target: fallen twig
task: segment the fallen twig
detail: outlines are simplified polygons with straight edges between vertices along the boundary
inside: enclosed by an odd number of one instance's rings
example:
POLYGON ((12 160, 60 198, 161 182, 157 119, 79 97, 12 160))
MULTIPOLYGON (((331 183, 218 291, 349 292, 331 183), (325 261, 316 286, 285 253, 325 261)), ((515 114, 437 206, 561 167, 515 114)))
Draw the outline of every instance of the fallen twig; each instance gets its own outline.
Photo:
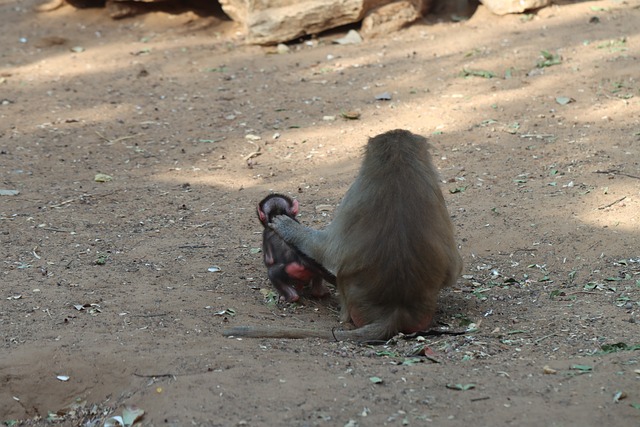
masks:
POLYGON ((537 344, 542 341, 548 338, 556 335, 556 333, 552 333, 552 334, 547 335, 539 338, 534 341, 535 343, 536 344, 537 344))
POLYGON ((597 170, 592 173, 606 174, 610 174, 626 176, 632 178, 636 179, 640 179, 640 176, 637 176, 622 172, 616 169, 611 169, 607 170, 597 170))
POLYGON ((606 205, 602 206, 597 209, 601 210, 610 207, 623 200, 626 199, 626 196, 623 196, 623 197, 612 202, 606 205))
POLYGON ((262 152, 258 151, 255 151, 250 153, 244 157, 244 161, 247 161, 251 159, 260 155, 262 155, 262 152))
POLYGON ((144 315, 140 314, 132 314, 131 317, 141 317, 145 318, 154 317, 159 317, 166 316, 169 314, 167 313, 158 313, 156 314, 148 314, 144 315))
POLYGON ((134 138, 140 136, 145 135, 141 133, 127 136, 120 137, 112 140, 103 135, 99 132, 95 131, 96 134, 107 142, 111 144, 125 140, 134 138))
POLYGON ((56 205, 54 205, 48 206, 51 208, 57 208, 70 203, 74 201, 76 199, 68 199, 56 205))
POLYGON ((522 138, 535 138, 539 139, 550 138, 555 138, 555 135, 551 134, 523 134, 519 136, 522 138))
POLYGON ((60 232, 69 233, 73 231, 74 230, 57 229, 58 228, 46 227, 41 228, 44 230, 55 232, 60 232))
POLYGON ((174 378, 177 376, 174 374, 143 374, 133 373, 133 375, 138 377, 145 378, 154 378, 163 377, 174 378))
POLYGON ((94 197, 101 197, 111 195, 115 193, 115 191, 111 191, 101 194, 89 194, 87 193, 83 194, 76 198, 66 200, 55 205, 50 205, 46 207, 50 208, 59 208, 72 202, 81 200, 85 198, 94 197))

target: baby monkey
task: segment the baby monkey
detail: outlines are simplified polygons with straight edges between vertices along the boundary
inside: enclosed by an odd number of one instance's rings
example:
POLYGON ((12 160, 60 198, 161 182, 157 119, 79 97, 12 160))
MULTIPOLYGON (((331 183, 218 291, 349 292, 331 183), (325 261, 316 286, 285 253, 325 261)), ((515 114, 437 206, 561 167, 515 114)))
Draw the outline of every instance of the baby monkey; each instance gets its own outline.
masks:
POLYGON ((329 273, 322 267, 287 244, 269 225, 275 216, 285 215, 297 222, 296 216, 299 211, 298 201, 282 194, 271 194, 263 199, 257 206, 258 217, 264 228, 263 233, 263 246, 264 262, 268 270, 268 277, 280 295, 280 299, 289 302, 298 301, 305 286, 311 284, 310 294, 315 297, 323 297, 328 295, 330 291, 323 282, 323 278, 329 282, 335 284, 335 277, 329 273))

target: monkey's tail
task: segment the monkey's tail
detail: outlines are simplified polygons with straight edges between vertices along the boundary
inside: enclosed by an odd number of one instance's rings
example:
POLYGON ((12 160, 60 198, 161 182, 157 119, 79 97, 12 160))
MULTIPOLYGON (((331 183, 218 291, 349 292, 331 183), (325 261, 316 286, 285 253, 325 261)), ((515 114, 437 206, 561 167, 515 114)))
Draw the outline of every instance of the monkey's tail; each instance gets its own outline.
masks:
POLYGON ((223 336, 232 337, 263 338, 283 338, 292 339, 315 338, 319 338, 333 340, 334 337, 331 331, 327 331, 310 329, 305 329, 278 327, 250 326, 237 326, 223 331, 223 336))
POLYGON ((390 331, 386 322, 375 322, 360 327, 356 329, 348 330, 331 330, 331 336, 337 341, 353 341, 363 343, 376 343, 384 342, 395 334, 395 331, 390 331))
POLYGON ((261 338, 278 338, 293 339, 316 338, 339 341, 367 342, 372 343, 379 342, 383 342, 395 334, 388 331, 388 325, 386 323, 372 323, 353 330, 343 330, 333 329, 329 331, 313 329, 304 329, 280 327, 248 326, 237 326, 223 331, 223 336, 232 337, 261 338))

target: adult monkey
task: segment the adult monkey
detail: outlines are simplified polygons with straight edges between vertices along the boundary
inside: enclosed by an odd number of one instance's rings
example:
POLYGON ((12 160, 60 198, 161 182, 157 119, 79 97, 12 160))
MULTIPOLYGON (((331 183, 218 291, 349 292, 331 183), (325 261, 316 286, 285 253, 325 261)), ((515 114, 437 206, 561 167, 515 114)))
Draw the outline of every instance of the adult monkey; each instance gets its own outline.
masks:
POLYGON ((391 130, 368 140, 360 172, 341 203, 333 221, 323 230, 311 229, 284 215, 275 217, 271 226, 285 241, 316 261, 337 277, 337 288, 341 305, 341 322, 354 322, 356 329, 330 331, 273 327, 236 327, 222 332, 226 336, 299 338, 314 337, 342 340, 369 341, 387 339, 399 332, 410 333, 427 330, 436 311, 437 298, 440 290, 455 283, 462 269, 462 261, 456 246, 452 225, 439 184, 438 173, 432 162, 427 139, 404 130, 391 130))

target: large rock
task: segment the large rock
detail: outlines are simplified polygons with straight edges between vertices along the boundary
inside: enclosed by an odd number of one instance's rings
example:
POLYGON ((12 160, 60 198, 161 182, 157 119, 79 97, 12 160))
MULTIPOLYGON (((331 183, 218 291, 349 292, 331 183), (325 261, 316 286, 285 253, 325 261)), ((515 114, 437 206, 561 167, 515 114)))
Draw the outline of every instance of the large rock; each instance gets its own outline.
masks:
POLYGON ((407 0, 402 0, 380 6, 366 13, 361 26, 361 33, 365 38, 370 38, 391 33, 396 31, 421 18, 428 11, 431 1, 426 1, 419 2, 407 0))
POLYGON ((527 10, 536 9, 547 6, 551 3, 551 0, 480 0, 493 14, 502 15, 513 13, 521 13, 527 10))
MULTIPOLYGON (((412 20, 416 19, 416 11, 425 11, 430 0, 351 0, 220 0, 221 7, 231 19, 243 25, 248 42, 258 44, 273 44, 294 39, 303 35, 320 33, 325 30, 360 21, 369 12, 386 5, 397 2, 412 8, 406 15, 412 20)), ((394 13, 394 22, 403 19, 402 14, 394 13)))

